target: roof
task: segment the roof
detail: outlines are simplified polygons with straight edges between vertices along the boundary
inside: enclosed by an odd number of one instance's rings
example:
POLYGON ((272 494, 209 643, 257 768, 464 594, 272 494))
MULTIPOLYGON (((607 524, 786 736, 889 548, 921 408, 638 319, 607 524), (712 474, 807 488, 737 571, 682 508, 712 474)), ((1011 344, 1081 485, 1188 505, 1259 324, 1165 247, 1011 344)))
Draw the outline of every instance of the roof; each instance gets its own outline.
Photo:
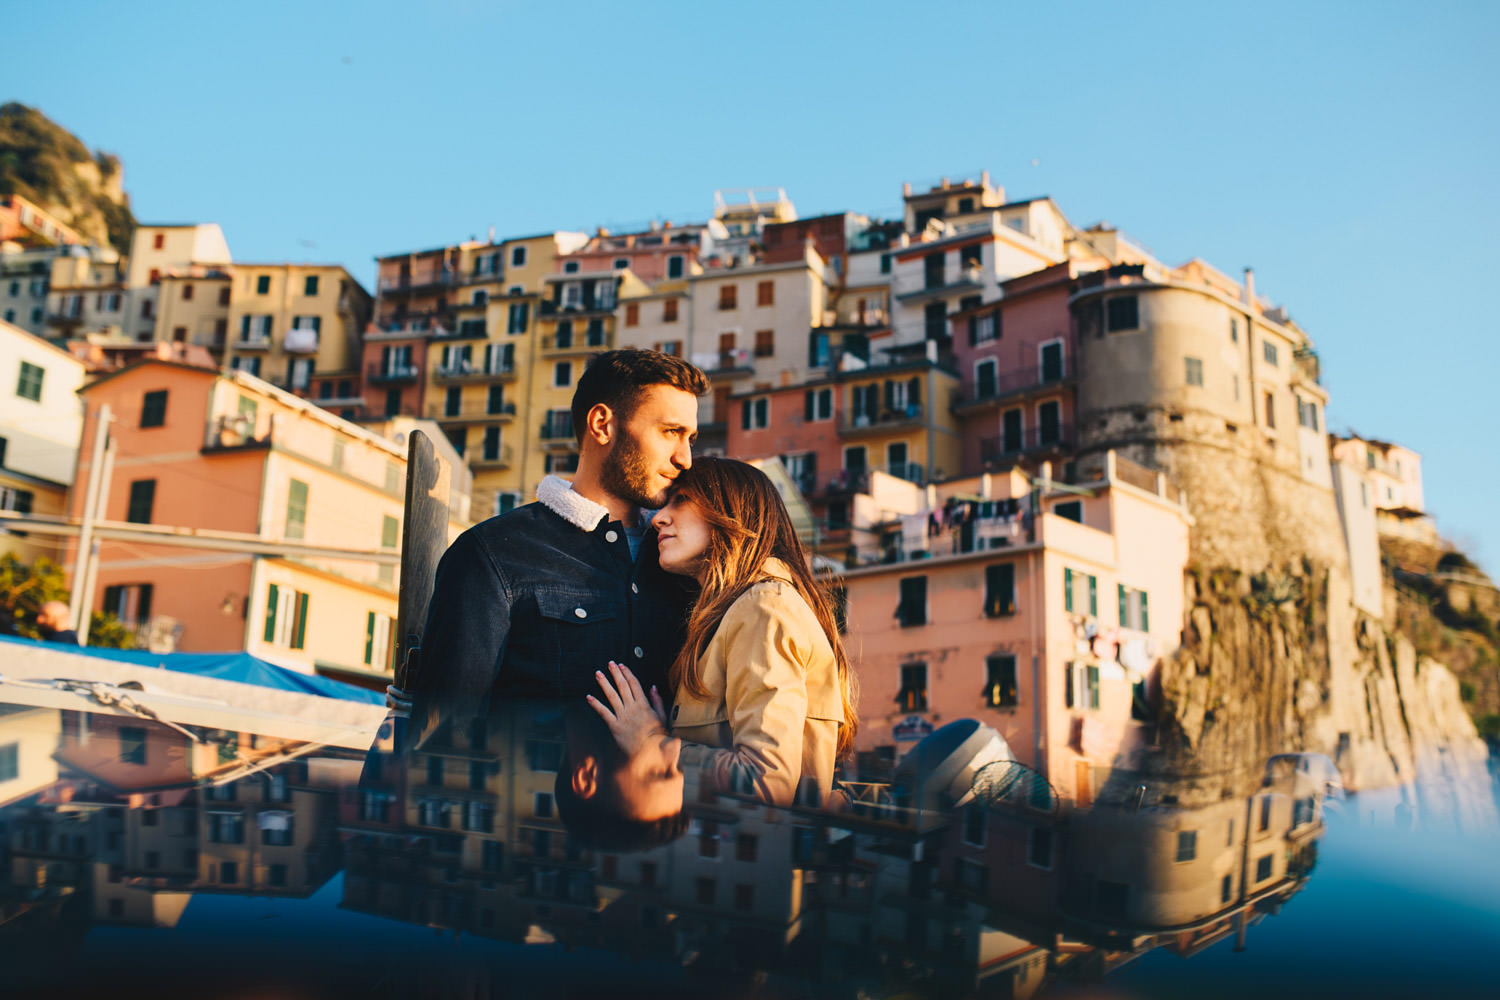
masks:
POLYGON ((0 319, 0 332, 12 332, 23 336, 35 343, 43 346, 57 353, 82 367, 83 363, 69 352, 48 340, 26 329, 0 319))

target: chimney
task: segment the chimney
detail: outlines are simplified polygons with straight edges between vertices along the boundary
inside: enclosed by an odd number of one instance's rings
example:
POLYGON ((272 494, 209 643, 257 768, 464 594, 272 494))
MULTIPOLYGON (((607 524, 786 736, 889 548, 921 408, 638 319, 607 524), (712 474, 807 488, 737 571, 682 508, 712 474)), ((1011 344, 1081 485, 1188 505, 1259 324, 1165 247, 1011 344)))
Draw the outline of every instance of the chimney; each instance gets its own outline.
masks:
POLYGON ((1246 267, 1244 270, 1244 295, 1245 303, 1253 312, 1255 309, 1255 292, 1254 273, 1252 268, 1246 267))
POLYGON ((903 182, 903 196, 907 198, 911 197, 911 191, 912 191, 910 182, 903 182))
POLYGON ((990 176, 988 170, 986 169, 981 171, 981 188, 988 189, 990 185, 990 176))

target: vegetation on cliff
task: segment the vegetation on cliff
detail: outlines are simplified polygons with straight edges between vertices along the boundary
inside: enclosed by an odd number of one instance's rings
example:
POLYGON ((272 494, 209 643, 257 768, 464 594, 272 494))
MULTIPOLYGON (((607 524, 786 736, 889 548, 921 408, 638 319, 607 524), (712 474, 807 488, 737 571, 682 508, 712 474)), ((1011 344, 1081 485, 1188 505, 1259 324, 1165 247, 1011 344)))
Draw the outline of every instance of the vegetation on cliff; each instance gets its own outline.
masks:
POLYGON ((121 163, 115 155, 99 151, 92 153, 78 138, 35 109, 13 101, 0 106, 0 194, 19 194, 56 215, 59 219, 98 243, 107 243, 126 253, 135 221, 120 185, 121 163))

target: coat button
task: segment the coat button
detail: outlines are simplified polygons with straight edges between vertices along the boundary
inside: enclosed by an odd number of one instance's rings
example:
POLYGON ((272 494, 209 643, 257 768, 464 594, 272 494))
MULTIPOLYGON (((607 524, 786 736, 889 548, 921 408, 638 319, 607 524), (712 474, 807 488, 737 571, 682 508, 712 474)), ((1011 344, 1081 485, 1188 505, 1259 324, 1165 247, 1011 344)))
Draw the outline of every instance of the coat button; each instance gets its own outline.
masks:
POLYGON ((633 594, 639 594, 639 589, 637 583, 631 583, 631 589, 633 594))
POLYGON ((639 646, 634 646, 633 652, 636 658, 641 658, 645 655, 643 649, 639 646))
POLYGON ((575 608, 574 614, 579 618, 582 619, 587 617, 587 613, 584 608, 580 607, 575 608))
POLYGON ((613 530, 608 530, 605 535, 607 542, 612 543, 616 542, 619 536, 617 532, 613 530))

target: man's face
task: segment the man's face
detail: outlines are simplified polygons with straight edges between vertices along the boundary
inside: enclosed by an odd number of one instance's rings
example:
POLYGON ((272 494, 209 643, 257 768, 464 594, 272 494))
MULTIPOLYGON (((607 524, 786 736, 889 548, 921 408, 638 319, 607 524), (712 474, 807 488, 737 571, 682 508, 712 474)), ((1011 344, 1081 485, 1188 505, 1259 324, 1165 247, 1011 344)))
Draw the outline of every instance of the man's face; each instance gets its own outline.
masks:
POLYGON ((691 465, 691 446, 697 435, 697 397, 691 393, 666 385, 654 385, 643 391, 626 419, 618 424, 618 434, 602 465, 602 484, 610 494, 646 509, 659 509, 665 505, 669 488, 679 473, 691 465))
POLYGON ((614 775, 623 811, 628 818, 643 822, 653 822, 682 812, 684 779, 679 763, 682 741, 663 733, 659 739, 650 740, 614 775))

